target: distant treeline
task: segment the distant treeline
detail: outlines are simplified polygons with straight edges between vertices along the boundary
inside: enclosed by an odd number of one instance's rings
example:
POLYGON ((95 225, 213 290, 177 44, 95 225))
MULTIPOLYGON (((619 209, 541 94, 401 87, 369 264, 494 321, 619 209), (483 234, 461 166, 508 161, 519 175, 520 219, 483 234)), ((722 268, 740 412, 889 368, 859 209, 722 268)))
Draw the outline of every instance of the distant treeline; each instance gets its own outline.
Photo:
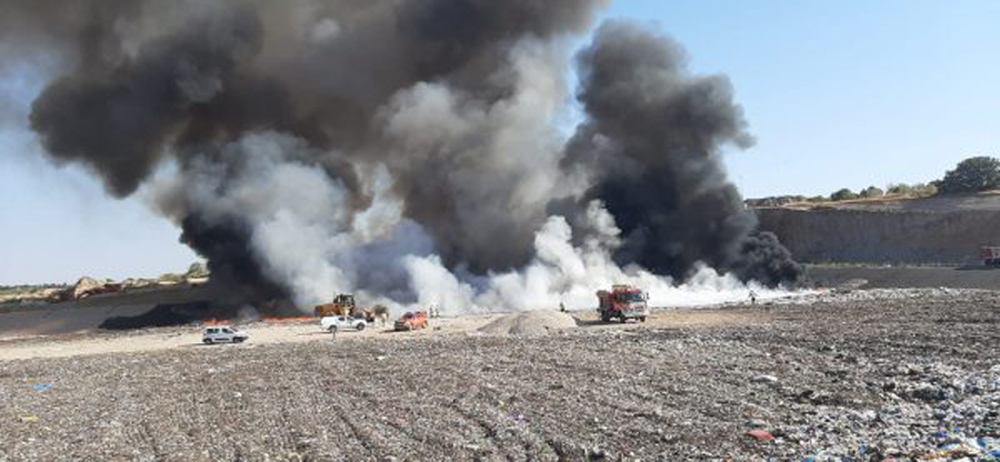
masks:
POLYGON ((0 295, 28 293, 49 289, 61 289, 69 286, 65 284, 22 284, 18 285, 0 285, 0 295))
POLYGON ((918 183, 910 185, 902 183, 890 184, 884 190, 874 185, 856 192, 846 187, 835 191, 828 196, 819 195, 815 196, 791 195, 777 196, 745 200, 747 207, 777 207, 795 203, 819 203, 863 199, 876 199, 887 195, 896 198, 913 198, 956 193, 971 193, 1000 188, 1000 161, 992 157, 979 156, 963 160, 952 170, 947 171, 942 179, 926 183, 918 183))

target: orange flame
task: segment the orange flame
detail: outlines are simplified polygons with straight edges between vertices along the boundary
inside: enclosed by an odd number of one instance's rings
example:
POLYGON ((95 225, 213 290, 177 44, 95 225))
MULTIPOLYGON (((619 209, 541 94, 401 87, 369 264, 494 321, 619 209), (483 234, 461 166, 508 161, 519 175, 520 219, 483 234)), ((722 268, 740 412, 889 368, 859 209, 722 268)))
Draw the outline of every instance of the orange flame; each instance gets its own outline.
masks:
MULTIPOLYGON (((273 316, 260 318, 260 321, 271 323, 287 323, 305 321, 315 321, 317 317, 301 315, 288 316, 273 316)), ((211 326, 235 324, 236 321, 229 319, 220 319, 214 318, 212 319, 204 320, 202 325, 211 326)))

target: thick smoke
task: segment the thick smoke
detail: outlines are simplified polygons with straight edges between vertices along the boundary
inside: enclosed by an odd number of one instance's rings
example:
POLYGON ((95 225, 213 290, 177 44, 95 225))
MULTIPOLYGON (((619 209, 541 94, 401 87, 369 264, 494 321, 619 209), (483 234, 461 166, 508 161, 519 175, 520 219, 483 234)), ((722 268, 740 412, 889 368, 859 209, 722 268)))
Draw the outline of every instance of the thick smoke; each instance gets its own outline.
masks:
POLYGON ((773 236, 750 237, 757 224, 754 216, 744 208, 742 198, 721 167, 719 147, 727 143, 742 147, 752 144, 740 107, 734 104, 729 80, 722 76, 690 77, 684 70, 685 53, 673 41, 628 23, 609 22, 598 28, 592 45, 580 52, 578 59, 581 81, 579 96, 588 117, 569 144, 564 164, 570 169, 583 168, 591 178, 582 203, 601 198, 623 233, 623 243, 614 253, 618 264, 636 263, 656 273, 685 278, 699 261, 719 270, 736 270, 743 279, 756 279, 771 284, 796 278, 799 270, 773 236))
POLYGON ((388 304, 435 303, 449 308, 529 308, 591 297, 598 285, 632 281, 664 294, 682 280, 744 288, 734 277, 773 285, 798 279, 798 268, 772 235, 752 233, 756 224, 720 167, 720 145, 747 146, 751 140, 726 78, 688 76, 679 47, 654 33, 626 23, 605 23, 578 57, 583 120, 569 139, 561 128, 571 117, 567 76, 572 40, 587 32, 603 0, 443 0, 266 2, 262 0, 152 2, 82 0, 74 2, 0 0, 0 60, 24 66, 40 53, 49 57, 54 76, 31 106, 29 123, 54 161, 83 163, 102 179, 110 195, 125 197, 144 187, 152 190, 158 209, 183 229, 182 241, 207 258, 214 278, 234 304, 290 298, 301 308, 349 290, 388 304))

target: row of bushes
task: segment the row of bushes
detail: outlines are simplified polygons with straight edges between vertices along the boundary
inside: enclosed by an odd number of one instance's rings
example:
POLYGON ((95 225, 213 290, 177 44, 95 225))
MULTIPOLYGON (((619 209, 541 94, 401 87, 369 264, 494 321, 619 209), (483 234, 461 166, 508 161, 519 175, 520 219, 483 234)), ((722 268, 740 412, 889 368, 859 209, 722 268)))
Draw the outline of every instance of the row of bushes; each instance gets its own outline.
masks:
POLYGON ((877 198, 887 195, 909 197, 926 197, 938 194, 968 193, 1000 188, 1000 161, 993 157, 979 156, 963 160, 952 170, 947 171, 942 179, 928 183, 906 184, 891 184, 884 190, 875 186, 870 186, 856 193, 848 188, 839 189, 828 196, 816 196, 810 197, 799 195, 780 196, 746 200, 747 205, 753 207, 773 207, 798 202, 822 202, 877 198))
POLYGON ((978 156, 963 160, 954 169, 947 171, 942 179, 926 184, 905 185, 905 184, 890 185, 885 192, 878 188, 873 186, 856 193, 846 188, 837 191, 830 195, 830 200, 835 201, 848 200, 862 198, 874 198, 881 197, 886 193, 891 194, 918 197, 924 197, 939 194, 945 194, 977 192, 1000 188, 1000 160, 986 156, 978 156))
POLYGON ((901 184, 891 184, 884 190, 875 186, 871 186, 856 193, 847 188, 841 189, 833 193, 827 198, 823 196, 823 200, 836 201, 859 199, 866 199, 882 197, 886 195, 912 197, 925 197, 937 194, 938 190, 937 186, 933 183, 928 184, 924 183, 919 183, 911 185, 899 183, 901 184))
POLYGON ((792 195, 768 197, 759 199, 749 199, 745 202, 751 207, 777 207, 792 203, 810 202, 815 203, 860 199, 878 198, 888 195, 896 197, 924 197, 933 195, 937 193, 937 188, 932 184, 918 183, 913 185, 901 184, 891 184, 884 190, 875 186, 871 186, 856 193, 847 188, 840 189, 828 196, 814 196, 792 195))
POLYGON ((12 285, 0 286, 0 295, 13 295, 31 293, 49 289, 61 289, 67 287, 65 284, 22 284, 18 285, 12 285))
POLYGON ((160 282, 165 282, 182 283, 190 279, 197 278, 204 278, 209 277, 210 272, 205 263, 201 262, 194 262, 189 268, 187 272, 183 274, 171 273, 165 273, 158 278, 160 282))

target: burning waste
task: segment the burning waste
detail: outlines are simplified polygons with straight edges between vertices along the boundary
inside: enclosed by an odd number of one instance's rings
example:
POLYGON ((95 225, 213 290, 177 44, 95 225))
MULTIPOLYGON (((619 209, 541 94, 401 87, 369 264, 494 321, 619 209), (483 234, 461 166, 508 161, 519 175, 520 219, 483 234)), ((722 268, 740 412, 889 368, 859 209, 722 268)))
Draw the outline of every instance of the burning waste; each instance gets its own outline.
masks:
POLYGON ((414 0, 381 2, 309 1, 286 4, 259 0, 158 2, 134 1, 21 2, 1 0, 5 14, 0 20, 0 61, 30 67, 41 54, 51 78, 32 102, 28 123, 53 161, 82 163, 102 179, 109 194, 124 198, 143 188, 153 194, 156 209, 183 229, 181 240, 207 259, 214 283, 233 307, 289 299, 305 311, 339 293, 355 293, 386 305, 434 304, 448 311, 553 307, 560 303, 592 305, 594 288, 624 283, 646 286, 653 303, 710 302, 745 293, 748 283, 759 292, 798 280, 800 269, 772 235, 755 232, 756 222, 720 165, 720 148, 753 143, 726 77, 689 75, 681 48, 664 35, 627 22, 611 21, 598 25, 589 44, 573 56, 573 41, 591 32, 601 0, 414 0), (566 82, 573 65, 580 82, 566 82))

